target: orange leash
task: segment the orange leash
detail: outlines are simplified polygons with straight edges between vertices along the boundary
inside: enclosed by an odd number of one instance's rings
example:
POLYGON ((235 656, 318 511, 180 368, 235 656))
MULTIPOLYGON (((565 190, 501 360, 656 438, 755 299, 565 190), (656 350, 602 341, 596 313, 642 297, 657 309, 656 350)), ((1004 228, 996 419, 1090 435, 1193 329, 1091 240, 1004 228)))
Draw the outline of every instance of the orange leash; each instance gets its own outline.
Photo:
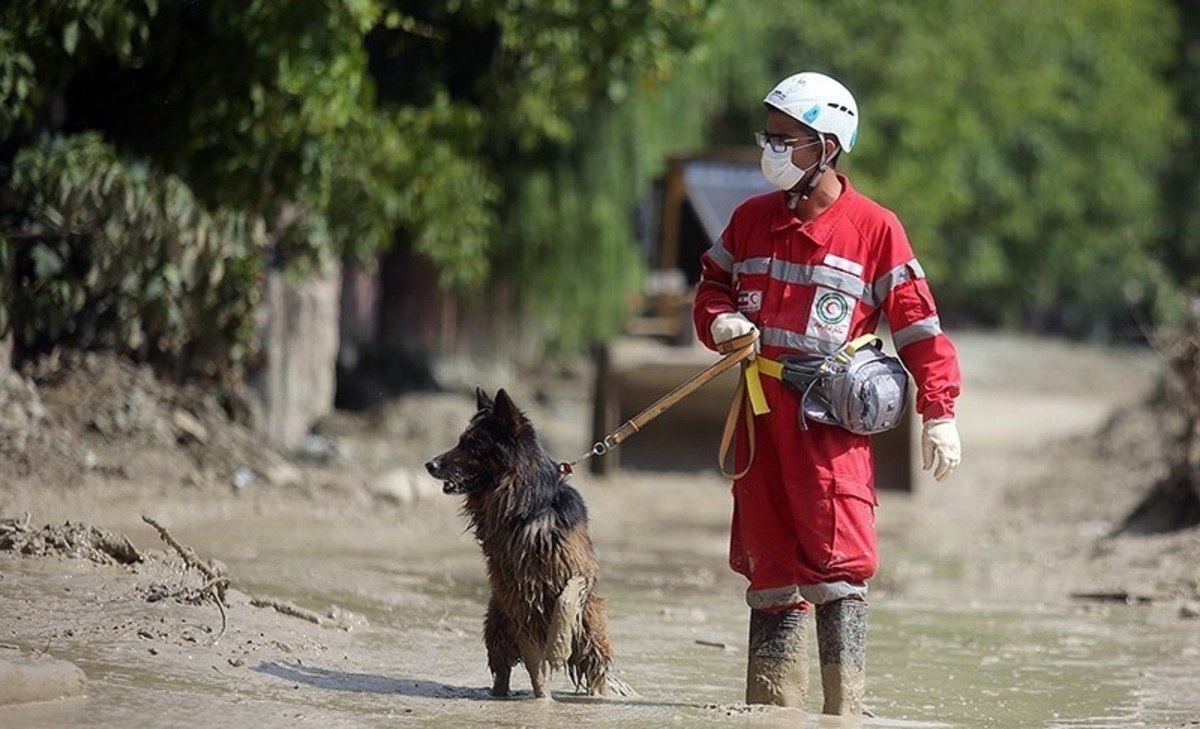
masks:
POLYGON ((723 477, 736 481, 747 474, 752 464, 755 456, 756 441, 753 409, 747 406, 746 377, 739 378, 733 399, 724 424, 719 453, 719 467, 723 477), (732 453, 731 469, 727 470, 726 465, 730 460, 735 441, 736 427, 738 416, 744 412, 749 446, 749 455, 745 468, 739 471, 732 470, 736 467, 736 451, 732 453))
MULTIPOLYGON (((590 457, 604 455, 685 397, 733 367, 749 360, 756 355, 755 344, 759 334, 756 330, 718 345, 718 352, 724 355, 720 360, 699 372, 650 405, 600 441, 596 442, 591 449, 573 461, 559 463, 559 469, 564 475, 572 472, 577 464, 590 457)), ((745 473, 730 475, 724 468, 726 453, 732 443, 738 412, 745 397, 745 377, 739 379, 733 404, 726 421, 721 448, 721 471, 727 478, 738 478, 745 473)), ((747 409, 747 421, 751 438, 751 460, 753 457, 753 414, 747 409)))

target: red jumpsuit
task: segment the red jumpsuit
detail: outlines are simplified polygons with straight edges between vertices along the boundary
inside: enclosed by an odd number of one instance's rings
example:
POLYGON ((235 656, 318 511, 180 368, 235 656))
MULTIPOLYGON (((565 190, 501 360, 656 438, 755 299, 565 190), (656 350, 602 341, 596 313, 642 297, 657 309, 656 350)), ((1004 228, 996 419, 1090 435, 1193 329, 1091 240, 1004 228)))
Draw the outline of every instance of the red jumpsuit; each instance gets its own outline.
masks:
MULTIPOLYGON (((698 336, 707 347, 715 348, 709 326, 719 313, 739 311, 760 329, 761 355, 774 360, 788 353, 828 354, 859 335, 874 332, 883 314, 887 316, 896 350, 917 384, 916 410, 926 419, 952 418, 961 380, 955 347, 941 330, 933 296, 896 215, 856 191, 841 173, 842 195, 812 221, 796 219, 782 190, 751 198, 737 208, 722 236, 702 257, 702 275, 692 313, 698 336)), ((756 454, 748 472, 733 484, 734 505, 730 550, 730 567, 748 578, 747 601, 753 609, 778 609, 863 594, 878 565, 874 513, 877 504, 869 437, 810 420, 807 432, 798 427, 798 396, 776 379, 764 377, 761 383, 771 411, 756 418, 756 454)), ((746 457, 745 431, 739 433, 739 457, 746 457)))

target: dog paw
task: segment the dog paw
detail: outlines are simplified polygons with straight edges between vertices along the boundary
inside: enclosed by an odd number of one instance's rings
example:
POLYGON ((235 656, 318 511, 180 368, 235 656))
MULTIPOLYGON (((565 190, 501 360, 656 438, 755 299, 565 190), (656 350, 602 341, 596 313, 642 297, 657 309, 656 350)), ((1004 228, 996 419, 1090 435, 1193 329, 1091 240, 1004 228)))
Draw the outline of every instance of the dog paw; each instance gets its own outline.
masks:
POLYGON ((582 609, 589 586, 586 578, 579 576, 570 578, 557 600, 551 617, 547 640, 546 659, 554 669, 562 669, 571 653, 574 634, 582 622, 582 609))

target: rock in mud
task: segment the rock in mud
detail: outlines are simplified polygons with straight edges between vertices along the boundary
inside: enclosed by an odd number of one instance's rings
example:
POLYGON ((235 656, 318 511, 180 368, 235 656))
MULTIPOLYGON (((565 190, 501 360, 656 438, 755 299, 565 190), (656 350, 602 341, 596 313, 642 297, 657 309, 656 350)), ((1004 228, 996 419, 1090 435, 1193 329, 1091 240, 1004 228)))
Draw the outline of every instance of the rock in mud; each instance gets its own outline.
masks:
POLYGON ((69 698, 83 695, 86 689, 87 679, 83 671, 70 662, 46 657, 5 656, 0 658, 0 706, 69 698))

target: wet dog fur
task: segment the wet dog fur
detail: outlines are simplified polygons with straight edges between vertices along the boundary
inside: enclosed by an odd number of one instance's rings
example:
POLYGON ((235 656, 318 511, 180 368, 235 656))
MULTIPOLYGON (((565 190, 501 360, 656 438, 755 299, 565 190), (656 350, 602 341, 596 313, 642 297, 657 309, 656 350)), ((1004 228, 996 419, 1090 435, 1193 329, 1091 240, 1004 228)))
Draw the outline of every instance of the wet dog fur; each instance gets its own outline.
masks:
POLYGON ((598 567, 588 529, 586 506, 577 490, 567 484, 556 463, 544 450, 531 423, 502 388, 493 401, 482 389, 476 389, 477 411, 454 448, 431 459, 425 466, 433 477, 444 482, 443 492, 463 495, 463 512, 484 555, 491 591, 483 633, 493 682, 492 696, 509 696, 512 667, 520 660, 528 670, 535 698, 549 697, 549 672, 565 667, 577 689, 601 695, 618 686, 609 675, 612 655, 604 603, 595 588, 598 567))

